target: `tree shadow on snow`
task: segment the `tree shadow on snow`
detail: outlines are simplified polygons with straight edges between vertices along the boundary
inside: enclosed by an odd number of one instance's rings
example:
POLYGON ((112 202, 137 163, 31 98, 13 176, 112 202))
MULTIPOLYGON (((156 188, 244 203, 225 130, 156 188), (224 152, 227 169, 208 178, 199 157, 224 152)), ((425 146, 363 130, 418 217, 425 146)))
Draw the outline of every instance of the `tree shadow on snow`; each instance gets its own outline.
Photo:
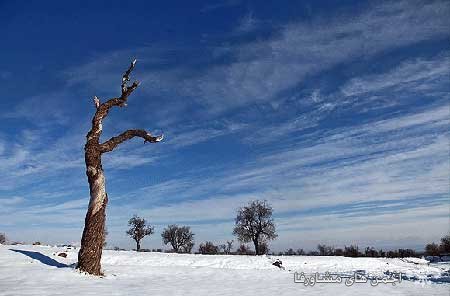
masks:
POLYGON ((31 258, 39 261, 44 264, 55 267, 60 268, 70 267, 70 266, 59 262, 41 253, 37 252, 23 250, 13 249, 9 249, 12 251, 20 253, 25 255, 31 258))

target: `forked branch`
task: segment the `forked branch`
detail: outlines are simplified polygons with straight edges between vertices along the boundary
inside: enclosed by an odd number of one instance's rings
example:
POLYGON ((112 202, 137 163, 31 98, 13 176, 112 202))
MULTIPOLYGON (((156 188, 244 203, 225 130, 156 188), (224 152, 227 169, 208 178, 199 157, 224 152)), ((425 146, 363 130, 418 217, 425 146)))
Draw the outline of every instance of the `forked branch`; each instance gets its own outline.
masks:
POLYGON ((122 95, 118 98, 113 98, 101 104, 100 101, 95 95, 94 102, 97 110, 92 120, 92 127, 87 136, 89 140, 93 140, 98 143, 100 136, 102 132, 102 122, 104 118, 108 115, 110 108, 115 107, 113 106, 123 107, 127 105, 126 103, 129 95, 138 87, 139 83, 138 81, 134 81, 131 86, 128 86, 128 82, 130 81, 130 75, 136 64, 136 59, 134 59, 127 70, 122 76, 121 89, 122 95))

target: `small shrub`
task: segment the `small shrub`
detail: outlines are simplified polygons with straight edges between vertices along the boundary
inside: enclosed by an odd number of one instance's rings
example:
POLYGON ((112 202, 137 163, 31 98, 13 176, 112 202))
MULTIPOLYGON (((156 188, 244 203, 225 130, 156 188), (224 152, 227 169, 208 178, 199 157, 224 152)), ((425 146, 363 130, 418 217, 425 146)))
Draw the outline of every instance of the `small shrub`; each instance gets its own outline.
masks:
POLYGON ((319 244, 317 247, 320 256, 332 256, 334 253, 334 247, 330 246, 326 246, 325 244, 319 244))
POLYGON ((0 233, 0 244, 5 244, 6 242, 6 235, 4 233, 0 233))
POLYGON ((411 249, 399 249, 398 252, 398 256, 402 258, 409 257, 414 257, 415 255, 415 251, 411 249))
POLYGON ((366 256, 364 257, 378 257, 379 254, 378 253, 373 247, 366 247, 364 255, 366 256))
POLYGON ((241 244, 237 250, 236 253, 239 255, 251 255, 253 253, 247 245, 243 244, 241 244))
POLYGON ((360 255, 358 246, 354 245, 350 245, 349 247, 345 246, 344 249, 344 256, 349 257, 358 257, 360 255))
POLYGON ((284 254, 288 256, 296 255, 296 252, 291 248, 289 248, 284 254))
POLYGON ((341 248, 336 248, 334 251, 334 256, 344 256, 344 250, 341 248))
POLYGON ((306 254, 302 248, 298 248, 300 249, 297 249, 296 254, 299 255, 305 255, 306 254))
POLYGON ((389 258, 398 258, 399 256, 398 252, 395 250, 390 250, 392 251, 387 251, 386 253, 386 257, 389 258))
POLYGON ((200 244, 199 249, 199 253, 207 255, 214 255, 219 253, 219 247, 213 244, 212 242, 208 241, 204 243, 202 243, 200 244))

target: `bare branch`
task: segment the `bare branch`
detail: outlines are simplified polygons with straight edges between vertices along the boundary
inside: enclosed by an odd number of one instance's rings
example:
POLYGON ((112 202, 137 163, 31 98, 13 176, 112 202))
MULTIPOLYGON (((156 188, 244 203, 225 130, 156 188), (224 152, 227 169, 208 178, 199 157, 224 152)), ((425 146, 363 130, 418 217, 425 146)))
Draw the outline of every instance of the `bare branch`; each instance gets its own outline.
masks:
POLYGON ((126 141, 135 137, 139 137, 144 139, 144 143, 148 142, 153 143, 159 142, 163 140, 163 135, 158 136, 154 137, 148 132, 144 130, 135 129, 133 130, 128 130, 124 132, 117 136, 111 138, 105 142, 101 144, 100 145, 100 149, 101 153, 109 152, 113 150, 120 144, 126 141))
POLYGON ((121 89, 122 89, 122 93, 121 97, 111 99, 104 103, 104 107, 108 109, 114 106, 116 106, 123 107, 127 105, 126 102, 128 98, 129 95, 139 86, 139 82, 138 81, 134 81, 131 86, 128 86, 127 83, 130 79, 130 75, 135 66, 137 60, 135 58, 131 63, 131 64, 127 71, 123 74, 122 78, 121 89))
POLYGON ((127 82, 131 80, 130 79, 129 77, 131 73, 135 66, 137 60, 135 58, 131 63, 131 64, 127 71, 123 74, 121 87, 122 91, 122 97, 128 97, 131 92, 135 90, 139 84, 139 82, 137 81, 133 82, 132 86, 130 87, 127 86, 127 82))

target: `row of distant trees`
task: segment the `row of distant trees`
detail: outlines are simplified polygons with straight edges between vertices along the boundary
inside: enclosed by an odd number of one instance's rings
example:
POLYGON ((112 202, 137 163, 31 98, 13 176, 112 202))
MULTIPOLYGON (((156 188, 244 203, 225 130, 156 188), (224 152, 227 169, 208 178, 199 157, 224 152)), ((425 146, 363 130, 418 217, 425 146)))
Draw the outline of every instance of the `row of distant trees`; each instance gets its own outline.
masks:
MULTIPOLYGON (((395 258, 416 257, 424 255, 429 256, 437 256, 450 255, 450 234, 441 238, 440 244, 435 243, 427 244, 425 248, 425 252, 418 252, 412 249, 405 249, 401 248, 394 250, 389 250, 377 249, 373 247, 360 248, 356 245, 345 246, 344 248, 337 248, 323 244, 319 244, 316 250, 305 252, 302 248, 295 250, 291 248, 283 252, 271 252, 270 254, 275 255, 293 256, 294 255, 321 256, 334 256, 357 257, 380 257, 395 258)), ((226 252, 223 251, 224 245, 215 246, 212 242, 207 242, 199 246, 199 253, 204 254, 229 254, 252 255, 256 254, 247 245, 241 244, 235 252, 230 251, 226 252)), ((265 253, 263 254, 269 254, 269 249, 264 249, 265 253)))
MULTIPOLYGON (((252 242, 254 246, 255 254, 264 254, 268 253, 268 241, 275 239, 277 236, 272 216, 274 210, 266 201, 256 200, 238 210, 235 222, 233 233, 242 244, 238 248, 237 253, 247 254, 251 252, 244 243, 252 242)), ((162 231, 161 236, 164 244, 172 246, 172 252, 183 253, 190 253, 194 245, 194 235, 188 226, 181 226, 173 224, 168 226, 162 231)), ((154 233, 154 227, 148 224, 145 219, 135 215, 127 222, 130 227, 126 232, 136 243, 136 250, 140 252, 141 248, 140 242, 143 238, 154 233)), ((224 244, 217 246, 208 241, 200 244, 199 248, 199 252, 203 254, 217 254, 220 252, 226 254, 230 254, 232 249, 233 241, 228 241, 224 244)))
POLYGON ((335 256, 358 257, 379 257, 398 258, 422 256, 422 255, 429 256, 439 256, 450 255, 450 235, 442 237, 439 244, 433 242, 425 246, 425 252, 418 252, 412 249, 404 249, 390 250, 376 249, 372 247, 368 247, 361 249, 356 245, 345 246, 344 248, 337 248, 323 244, 319 244, 316 251, 312 251, 306 252, 302 249, 295 250, 291 248, 283 252, 279 252, 278 255, 284 255, 288 256, 293 255, 326 256, 335 256))
POLYGON ((394 258, 413 257, 419 255, 412 249, 404 249, 390 250, 376 249, 372 247, 361 248, 357 245, 344 246, 344 248, 336 248, 332 246, 328 246, 324 244, 320 244, 317 246, 317 250, 306 252, 302 249, 294 250, 291 248, 283 252, 279 252, 278 255, 282 255, 289 256, 296 255, 319 256, 334 256, 357 257, 383 257, 394 258))

